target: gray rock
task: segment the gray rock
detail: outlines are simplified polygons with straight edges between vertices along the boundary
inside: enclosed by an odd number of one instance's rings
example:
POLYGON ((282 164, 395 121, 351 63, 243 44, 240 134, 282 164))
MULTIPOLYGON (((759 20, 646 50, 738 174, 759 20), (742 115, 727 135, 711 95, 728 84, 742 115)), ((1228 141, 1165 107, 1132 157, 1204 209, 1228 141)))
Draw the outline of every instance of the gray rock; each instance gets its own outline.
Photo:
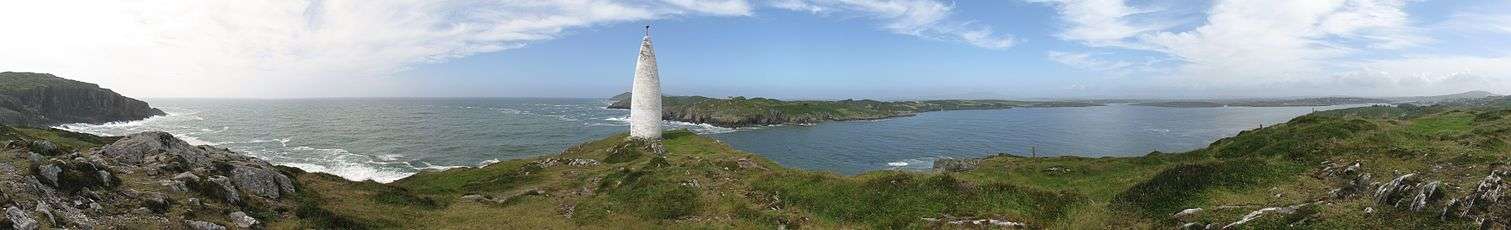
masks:
POLYGON ((591 159, 572 159, 568 164, 568 165, 573 166, 584 166, 597 165, 601 163, 597 160, 591 159))
POLYGON ((1408 198, 1408 192, 1414 188, 1419 183, 1415 173, 1400 176, 1385 184, 1381 185, 1375 194, 1376 202, 1382 205, 1394 206, 1399 208, 1403 202, 1410 202, 1408 198))
POLYGON ((1496 171, 1485 177, 1477 186, 1473 191, 1461 198, 1456 198, 1448 203, 1440 214, 1442 218, 1486 216, 1490 216, 1494 219, 1493 215, 1486 215, 1487 207, 1505 205, 1499 203, 1501 193, 1504 188, 1501 175, 1506 173, 1502 171, 1496 171))
POLYGON ((45 181, 56 187, 60 186, 59 180, 59 176, 63 171, 63 169, 54 164, 46 164, 48 165, 39 166, 39 172, 45 181))
POLYGON ((163 213, 167 212, 172 205, 168 198, 161 194, 157 193, 148 193, 143 195, 143 204, 145 208, 149 208, 152 212, 157 213, 163 213))
POLYGON ((188 229, 197 230, 226 230, 226 227, 214 223, 202 221, 192 220, 185 220, 184 222, 188 229))
POLYGON ((935 171, 950 172, 960 172, 974 170, 978 166, 981 161, 980 159, 938 159, 934 161, 932 169, 935 171))
POLYGON ((191 172, 185 172, 175 175, 172 179, 174 180, 184 182, 197 182, 201 180, 201 178, 191 172))
POLYGON ((246 213, 239 211, 230 214, 230 219, 235 223, 238 228, 247 229, 258 224, 260 222, 254 218, 249 216, 246 213))
POLYGON ((1358 162, 1355 162, 1343 170, 1344 175, 1355 175, 1359 173, 1362 168, 1362 163, 1358 162))
POLYGON ((35 211, 41 214, 47 218, 48 223, 55 225, 57 224, 56 218, 53 213, 51 206, 45 202, 38 201, 35 207, 35 211))
POLYGON ((179 192, 187 192, 188 190, 187 184, 181 181, 173 180, 158 180, 159 184, 163 186, 168 187, 170 191, 179 192))
POLYGON ((278 199, 281 192, 291 194, 295 192, 292 183, 288 177, 272 170, 258 167, 244 166, 235 166, 231 173, 231 177, 237 186, 249 194, 274 199, 278 199))
POLYGON ((1371 174, 1367 173, 1363 173, 1354 177, 1345 183, 1343 187, 1331 191, 1331 197, 1338 199, 1346 198, 1364 191, 1366 191, 1371 179, 1371 174))
POLYGON ((225 197, 223 198, 229 203, 236 203, 240 202, 240 194, 238 193, 236 188, 231 181, 231 179, 221 176, 211 176, 208 181, 216 185, 217 193, 225 197))
POLYGON ((1182 219, 1185 217, 1191 216, 1200 212, 1204 210, 1201 208, 1191 208, 1189 209, 1185 209, 1172 215, 1172 218, 1178 219, 1182 219))
POLYGON ((48 158, 40 154, 33 152, 28 152, 28 160, 34 164, 41 164, 47 160, 48 158))
POLYGON ((1191 223, 1187 223, 1182 225, 1177 229, 1186 230, 1199 230, 1206 229, 1206 225, 1205 225, 1198 223, 1193 222, 1191 223))
POLYGON ((49 141, 45 140, 33 140, 30 146, 32 151, 44 154, 53 155, 61 153, 61 149, 55 144, 49 141))
POLYGON ((14 206, 6 207, 6 215, 12 223, 12 228, 19 230, 34 230, 39 228, 39 223, 29 215, 20 209, 14 206))
POLYGON ((1229 229, 1246 224, 1246 223, 1270 214, 1288 214, 1295 213, 1299 209, 1312 203, 1304 203, 1285 207, 1272 207, 1264 208, 1248 213, 1239 220, 1222 227, 1222 229, 1229 229))
POLYGON ((1441 183, 1440 181, 1433 181, 1421 187, 1413 201, 1410 210, 1414 212, 1420 211, 1431 203, 1433 203, 1443 195, 1438 192, 1438 188, 1441 183))
POLYGON ((104 186, 108 186, 115 182, 111 181, 112 176, 108 171, 102 170, 98 170, 100 171, 97 171, 96 175, 104 186))
POLYGON ((210 153, 203 149, 196 147, 165 132, 144 132, 127 136, 109 145, 103 147, 98 153, 122 163, 139 165, 147 163, 149 159, 156 159, 161 155, 190 167, 209 167, 211 162, 210 153))

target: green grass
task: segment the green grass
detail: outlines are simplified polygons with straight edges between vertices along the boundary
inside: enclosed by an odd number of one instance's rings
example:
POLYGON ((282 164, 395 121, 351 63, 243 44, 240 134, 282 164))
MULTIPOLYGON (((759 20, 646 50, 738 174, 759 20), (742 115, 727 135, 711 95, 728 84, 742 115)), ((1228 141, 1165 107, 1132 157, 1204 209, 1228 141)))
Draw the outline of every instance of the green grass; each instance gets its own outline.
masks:
POLYGON ((785 201, 836 222, 863 223, 875 228, 919 228, 931 223, 918 221, 925 217, 941 218, 946 215, 960 217, 992 218, 1006 220, 1034 220, 1055 219, 1066 215, 1068 208, 1086 201, 1085 196, 1075 193, 1046 191, 1003 183, 987 183, 979 184, 961 180, 948 174, 925 175, 896 172, 880 172, 855 178, 844 178, 826 174, 795 172, 791 174, 779 174, 761 178, 754 182, 755 189, 773 194, 785 201))
POLYGON ((39 73, 17 72, 0 72, 0 82, 5 83, 0 85, 0 94, 6 94, 10 92, 15 92, 29 90, 40 87, 82 87, 93 88, 98 87, 94 84, 60 78, 51 74, 39 73))
POLYGON ((1450 113, 1413 120, 1410 126, 1407 127, 1407 132, 1418 135, 1429 136, 1457 135, 1466 133, 1471 127, 1471 123, 1475 120, 1475 115, 1465 112, 1450 112, 1450 113))
MULTIPOLYGON (((924 218, 994 219, 1028 223, 1032 228, 1079 229, 1121 226, 1132 228, 1167 228, 1189 221, 1227 224, 1259 208, 1288 206, 1328 198, 1328 192, 1342 183, 1340 179, 1316 176, 1320 162, 1365 162, 1364 172, 1376 175, 1375 183, 1406 172, 1423 172, 1424 177, 1458 186, 1469 186, 1483 176, 1483 169, 1504 159, 1511 120, 1495 118, 1492 110, 1457 110, 1432 107, 1389 108, 1370 107, 1302 116, 1284 124, 1249 131, 1213 143, 1210 147, 1184 153, 1154 153, 1140 157, 1061 157, 1033 158, 1004 155, 984 159, 975 170, 953 173, 880 171, 851 176, 787 169, 765 159, 685 131, 667 132, 662 143, 667 155, 655 155, 648 143, 629 140, 622 134, 576 146, 554 156, 502 162, 482 168, 427 172, 386 185, 364 182, 354 190, 325 196, 321 208, 333 216, 389 228, 446 227, 451 228, 486 228, 502 226, 530 228, 773 228, 779 224, 794 228, 918 229, 951 227, 924 218), (465 225, 448 220, 497 215, 517 216, 509 221, 483 225, 465 225), (457 196, 480 193, 503 201, 494 205, 459 201, 457 196), (1210 208, 1189 220, 1174 220, 1169 215, 1188 208, 1210 208), (595 159, 604 163, 590 166, 564 166, 569 159, 595 159), (521 195, 528 191, 543 191, 543 195, 521 195)), ((1431 214, 1390 211, 1386 217, 1358 214, 1363 207, 1375 207, 1367 195, 1329 201, 1338 205, 1308 207, 1295 214, 1266 217, 1253 222, 1249 227, 1326 228, 1344 226, 1371 226, 1379 228, 1407 228, 1463 226, 1465 220, 1429 220, 1431 214), (1384 222, 1393 218, 1419 221, 1410 223, 1384 222), (1290 226, 1305 218, 1308 223, 1290 226)), ((321 181, 334 186, 351 182, 321 181)))

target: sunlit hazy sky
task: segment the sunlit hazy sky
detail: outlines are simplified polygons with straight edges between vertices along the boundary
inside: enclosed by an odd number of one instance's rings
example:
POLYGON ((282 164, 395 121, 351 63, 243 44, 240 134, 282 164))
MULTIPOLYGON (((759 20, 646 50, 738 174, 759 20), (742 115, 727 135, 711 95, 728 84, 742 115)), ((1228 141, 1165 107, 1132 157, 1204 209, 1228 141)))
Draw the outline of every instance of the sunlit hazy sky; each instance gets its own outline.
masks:
POLYGON ((1428 95, 1480 90, 1511 94, 1511 1, 1387 0, 1195 0, 1184 1, 1080 0, 780 0, 776 1, 698 0, 599 1, 595 0, 404 1, 57 1, 0 1, 0 71, 46 72, 98 84, 133 97, 607 97, 628 90, 642 25, 651 24, 665 89, 669 94, 790 98, 1151 98, 1428 95))

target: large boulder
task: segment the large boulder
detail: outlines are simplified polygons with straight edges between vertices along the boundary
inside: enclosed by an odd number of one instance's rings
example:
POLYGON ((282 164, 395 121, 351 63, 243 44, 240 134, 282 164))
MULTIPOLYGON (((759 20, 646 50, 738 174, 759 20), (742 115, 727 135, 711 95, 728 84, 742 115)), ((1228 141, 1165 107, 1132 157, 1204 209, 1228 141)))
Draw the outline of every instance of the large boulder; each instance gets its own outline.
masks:
POLYGON ((236 188, 229 178, 216 175, 218 176, 212 176, 208 178, 208 182, 209 191, 206 192, 224 199, 228 203, 236 203, 240 202, 241 198, 236 188))
POLYGON ((249 194, 267 198, 276 199, 280 197, 280 193, 287 194, 291 194, 295 192, 291 180, 286 176, 271 169, 261 167, 241 165, 236 165, 231 171, 231 178, 237 187, 249 194))
POLYGON ((209 159, 205 151, 182 140, 175 138, 170 133, 153 131, 134 134, 125 137, 112 144, 103 147, 100 153, 118 162, 129 164, 142 164, 149 160, 156 160, 155 155, 166 154, 181 162, 194 166, 201 166, 208 165, 209 159))
POLYGON ((251 228, 259 223, 258 220, 246 214, 245 212, 238 211, 230 214, 229 217, 235 224, 239 228, 243 229, 247 229, 251 228))

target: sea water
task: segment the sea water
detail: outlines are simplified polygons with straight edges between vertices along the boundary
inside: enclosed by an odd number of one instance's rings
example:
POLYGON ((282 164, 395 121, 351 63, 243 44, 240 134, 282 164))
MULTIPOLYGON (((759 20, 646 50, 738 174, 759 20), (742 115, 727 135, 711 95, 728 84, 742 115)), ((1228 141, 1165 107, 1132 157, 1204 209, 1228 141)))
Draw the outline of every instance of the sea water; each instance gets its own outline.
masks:
MULTIPOLYGON (((555 154, 571 146, 627 131, 627 110, 606 109, 607 99, 505 98, 344 98, 336 99, 148 99, 151 105, 169 114, 131 122, 62 125, 57 128, 103 135, 124 135, 147 131, 165 131, 194 144, 214 145, 249 154, 275 164, 334 174, 352 180, 393 181, 420 171, 479 166, 503 160, 555 154)), ((954 111, 924 113, 917 116, 871 121, 831 122, 810 126, 775 126, 733 129, 679 122, 665 122, 669 129, 687 129, 724 141, 735 148, 759 154, 789 167, 851 174, 871 170, 896 169, 928 169, 934 159, 972 157, 1001 153, 1025 155, 1133 156, 1155 151, 1177 152, 1199 148, 1214 140, 1264 125, 1279 123, 1312 111, 1346 107, 1208 108, 1167 108, 1121 105, 1095 107, 954 111)))

